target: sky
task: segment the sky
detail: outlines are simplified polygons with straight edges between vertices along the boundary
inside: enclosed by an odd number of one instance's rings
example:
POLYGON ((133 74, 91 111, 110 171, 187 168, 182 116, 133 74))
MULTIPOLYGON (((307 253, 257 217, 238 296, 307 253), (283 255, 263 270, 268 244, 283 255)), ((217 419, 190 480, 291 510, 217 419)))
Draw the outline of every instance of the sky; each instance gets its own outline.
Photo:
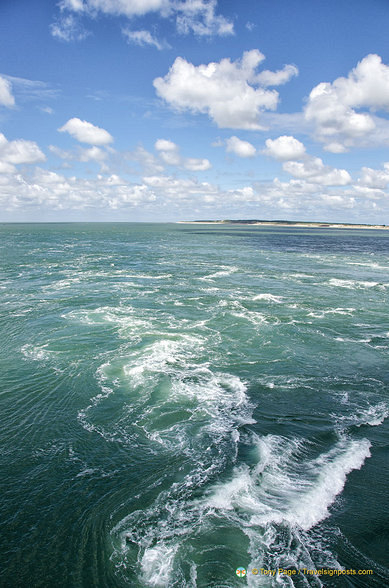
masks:
POLYGON ((161 222, 206 219, 271 219, 389 224, 389 0, 155 0, 0 0, 0 222, 124 221, 161 222))

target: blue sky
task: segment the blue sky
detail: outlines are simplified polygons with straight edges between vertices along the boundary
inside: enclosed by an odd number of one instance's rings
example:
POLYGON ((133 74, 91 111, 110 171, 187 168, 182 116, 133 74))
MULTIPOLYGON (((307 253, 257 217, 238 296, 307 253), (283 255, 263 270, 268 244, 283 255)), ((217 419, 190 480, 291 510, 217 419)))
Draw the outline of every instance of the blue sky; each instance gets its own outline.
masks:
POLYGON ((389 7, 387 0, 240 0, 61 0, 2 0, 0 7, 1 38, 0 75, 0 221, 170 221, 195 219, 244 218, 339 221, 389 224, 389 43, 388 39, 389 7))

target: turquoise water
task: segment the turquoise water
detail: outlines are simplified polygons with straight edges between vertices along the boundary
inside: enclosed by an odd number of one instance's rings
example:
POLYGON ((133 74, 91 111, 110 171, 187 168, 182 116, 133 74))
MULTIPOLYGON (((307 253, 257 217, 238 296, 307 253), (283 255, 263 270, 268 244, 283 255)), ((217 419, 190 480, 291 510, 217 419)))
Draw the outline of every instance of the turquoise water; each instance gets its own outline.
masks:
POLYGON ((237 586, 389 586, 388 535, 389 232, 381 231, 336 230, 207 225, 80 224, 24 225, 0 225, 1 315, 0 401, 1 477, 1 587, 197 587, 231 588, 237 586), (318 576, 302 570, 372 570, 371 575, 318 576), (301 570, 294 576, 251 573, 261 570, 301 570), (240 579, 234 571, 243 566, 248 574, 240 579))

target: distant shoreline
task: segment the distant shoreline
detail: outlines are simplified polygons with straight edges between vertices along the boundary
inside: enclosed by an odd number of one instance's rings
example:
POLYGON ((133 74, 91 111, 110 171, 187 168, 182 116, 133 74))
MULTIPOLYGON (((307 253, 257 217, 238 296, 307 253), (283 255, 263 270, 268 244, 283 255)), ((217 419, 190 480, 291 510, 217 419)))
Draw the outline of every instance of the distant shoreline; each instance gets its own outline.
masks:
POLYGON ((300 227, 305 228, 325 228, 348 229, 370 229, 389 230, 389 226, 385 225, 358 224, 348 223, 309 222, 301 221, 287 221, 277 220, 273 221, 257 220, 196 220, 192 221, 176 221, 180 224, 204 224, 243 225, 266 226, 300 227))

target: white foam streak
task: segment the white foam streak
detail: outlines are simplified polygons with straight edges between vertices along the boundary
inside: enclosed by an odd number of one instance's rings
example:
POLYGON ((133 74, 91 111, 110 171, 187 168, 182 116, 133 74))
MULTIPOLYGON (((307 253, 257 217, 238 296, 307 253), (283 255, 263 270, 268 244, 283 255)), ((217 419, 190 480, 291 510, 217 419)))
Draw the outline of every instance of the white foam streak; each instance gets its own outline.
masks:
POLYGON ((178 544, 172 547, 165 546, 167 545, 161 542, 152 548, 146 549, 141 560, 142 579, 145 586, 164 587, 169 586, 171 581, 173 562, 178 548, 178 544))
POLYGON ((255 295, 252 300, 254 301, 263 300, 280 304, 284 301, 284 297, 270 294, 271 293, 264 293, 256 295, 255 295))
POLYGON ((388 285, 387 283, 383 284, 378 282, 369 281, 347 280, 335 278, 331 278, 328 283, 331 286, 344 288, 349 289, 364 289, 373 288, 377 287, 381 289, 385 289, 388 285))
POLYGON ((380 426, 389 415, 389 407, 384 401, 376 405, 372 405, 365 409, 362 409, 351 415, 343 415, 339 416, 333 415, 331 416, 341 425, 342 429, 352 426, 360 427, 365 425, 374 426, 380 426))
POLYGON ((357 310, 354 308, 335 308, 333 309, 328 309, 321 311, 317 312, 313 311, 309 312, 308 315, 317 318, 323 318, 327 315, 339 315, 352 316, 352 314, 357 310))
POLYGON ((20 349, 25 358, 35 361, 45 361, 51 358, 51 353, 47 348, 46 350, 46 345, 36 346, 30 344, 26 344, 20 349))
POLYGON ((243 518, 245 525, 266 527, 270 524, 285 524, 305 530, 310 529, 329 516, 329 508, 343 489, 348 475, 353 469, 360 469, 366 458, 370 456, 370 442, 366 439, 352 441, 343 439, 329 452, 311 461, 298 461, 296 457, 301 454, 303 447, 299 440, 288 440, 274 436, 268 436, 258 440, 260 460, 257 466, 251 470, 246 466, 236 467, 232 480, 216 487, 207 504, 208 508, 223 512, 234 511, 238 518, 243 518))
POLYGON ((364 463, 365 459, 371 456, 370 451, 371 443, 366 439, 358 441, 350 441, 346 447, 342 448, 338 447, 328 454, 319 458, 312 464, 313 468, 320 468, 320 472, 314 486, 294 503, 294 511, 291 520, 307 531, 321 521, 329 516, 329 508, 333 503, 335 499, 342 491, 346 482, 347 476, 350 472, 356 469, 360 469, 364 463), (342 452, 337 455, 339 448, 342 452))
POLYGON ((239 268, 235 267, 223 266, 222 265, 220 270, 208 275, 200 277, 197 279, 204 281, 208 281, 208 280, 212 281, 216 278, 229 276, 230 275, 239 271, 239 268))

